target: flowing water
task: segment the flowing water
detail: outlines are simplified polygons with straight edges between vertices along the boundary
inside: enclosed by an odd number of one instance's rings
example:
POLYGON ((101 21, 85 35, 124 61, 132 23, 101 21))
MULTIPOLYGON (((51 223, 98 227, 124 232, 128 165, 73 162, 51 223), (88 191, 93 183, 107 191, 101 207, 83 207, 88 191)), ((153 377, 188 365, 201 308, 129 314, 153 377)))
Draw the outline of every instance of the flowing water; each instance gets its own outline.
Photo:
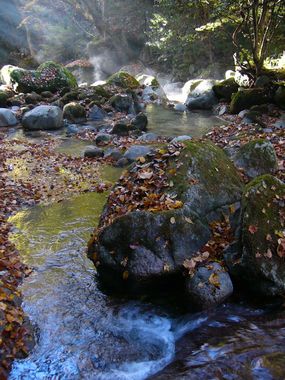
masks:
MULTIPOLYGON (((72 380, 83 379, 97 380, 184 379, 278 379, 285 380, 285 312, 281 309, 258 309, 241 304, 226 304, 210 312, 186 314, 178 309, 173 310, 141 301, 115 299, 103 293, 100 289, 93 264, 86 257, 87 242, 100 216, 107 194, 88 193, 50 206, 38 206, 20 211, 9 219, 15 227, 12 238, 19 250, 23 261, 34 268, 33 274, 24 281, 22 288, 24 309, 34 326, 37 338, 36 346, 28 358, 14 363, 10 379, 72 380)), ((159 111, 160 117, 154 108, 150 126, 160 122, 162 127, 179 129, 180 120, 184 115, 169 120, 167 113, 159 111)), ((83 144, 74 145, 70 139, 61 146, 62 151, 80 154, 83 144)), ((115 181, 119 174, 118 169, 103 169, 106 180, 115 181)), ((185 129, 178 134, 190 134, 185 129)))

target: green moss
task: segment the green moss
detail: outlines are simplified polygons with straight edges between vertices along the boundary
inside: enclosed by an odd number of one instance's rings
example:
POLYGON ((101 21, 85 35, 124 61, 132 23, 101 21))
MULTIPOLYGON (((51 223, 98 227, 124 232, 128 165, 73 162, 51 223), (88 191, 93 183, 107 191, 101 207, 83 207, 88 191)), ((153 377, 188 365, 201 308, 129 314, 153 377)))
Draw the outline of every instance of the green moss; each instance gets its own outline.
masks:
POLYGON ((74 102, 73 102, 66 105, 65 106, 63 110, 64 114, 64 118, 65 118, 71 121, 77 121, 80 119, 85 119, 86 117, 86 113, 85 108, 78 103, 74 102))
MULTIPOLYGON (((189 141, 185 143, 185 148, 182 152, 179 159, 183 164, 176 172, 175 176, 170 175, 174 184, 174 188, 179 197, 183 198, 183 193, 185 193, 189 187, 189 168, 191 178, 191 167, 196 169, 192 171, 199 174, 199 178, 193 178, 194 181, 197 181, 207 185, 207 191, 211 194, 215 194, 219 191, 221 184, 225 184, 224 188, 226 191, 227 185, 226 183, 230 183, 238 189, 242 187, 234 165, 231 163, 223 150, 217 147, 212 143, 208 141, 198 142, 200 141, 189 141)), ((174 161, 172 164, 172 170, 177 165, 174 161)))
POLYGON ((140 85, 139 83, 134 77, 127 73, 122 71, 119 71, 108 78, 107 83, 110 84, 115 85, 119 87, 131 89, 135 89, 139 87, 140 85))
POLYGON ((246 245, 253 256, 255 258, 256 253, 265 254, 270 247, 272 252, 276 250, 278 235, 275 233, 283 229, 279 214, 280 208, 278 199, 282 199, 285 195, 285 185, 276 178, 268 174, 257 177, 251 181, 245 188, 242 200, 243 218, 243 241, 246 245), (249 231, 249 226, 256 226, 257 230, 254 234, 249 231), (268 235, 270 235, 270 240, 267 239, 268 235))
POLYGON ((228 101, 230 101, 232 96, 232 94, 237 92, 239 87, 234 78, 229 78, 213 86, 213 90, 218 98, 221 99, 223 98, 224 99, 228 101))
POLYGON ((274 173, 277 169, 277 159, 276 154, 274 148, 271 143, 266 140, 262 139, 257 139, 251 141, 240 148, 234 160, 236 165, 244 169, 246 175, 250 177, 255 177, 259 175, 266 174, 270 174, 274 173))
POLYGON ((233 114, 239 113, 241 111, 245 109, 247 109, 255 105, 258 105, 267 103, 271 101, 271 99, 267 93, 262 89, 258 88, 253 88, 251 89, 245 89, 241 91, 239 91, 232 96, 232 98, 230 106, 230 112, 233 114))
POLYGON ((11 67, 9 69, 9 74, 12 81, 15 85, 18 92, 35 92, 39 93, 45 91, 49 91, 54 92, 59 91, 64 88, 73 89, 77 87, 76 79, 70 71, 61 65, 51 61, 48 61, 39 66, 37 70, 33 71, 24 70, 19 68, 11 67))
POLYGON ((96 96, 102 97, 108 99, 110 99, 112 95, 111 91, 108 90, 107 86, 100 85, 93 87, 93 94, 96 96))

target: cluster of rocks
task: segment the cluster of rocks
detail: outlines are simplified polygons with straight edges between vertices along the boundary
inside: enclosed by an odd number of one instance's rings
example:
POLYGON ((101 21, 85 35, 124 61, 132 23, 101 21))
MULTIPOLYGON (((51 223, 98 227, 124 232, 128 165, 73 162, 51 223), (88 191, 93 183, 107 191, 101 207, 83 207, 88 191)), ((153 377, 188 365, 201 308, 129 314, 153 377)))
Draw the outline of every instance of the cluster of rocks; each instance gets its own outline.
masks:
MULTIPOLYGON (((52 130, 59 129, 65 126, 68 135, 76 134, 82 130, 88 128, 99 133, 98 138, 99 143, 111 141, 113 136, 127 136, 131 135, 138 136, 147 130, 148 119, 143 111, 147 102, 165 101, 166 97, 155 77, 145 76, 137 79, 128 73, 120 71, 114 74, 105 82, 100 85, 78 86, 75 78, 67 68, 53 62, 47 62, 39 66, 37 70, 31 71, 12 66, 5 66, 1 69, 0 78, 3 84, 0 88, 0 126, 9 127, 21 123, 26 130, 52 130)), ((89 149, 87 155, 91 154, 89 149)))
POLYGON ((265 75, 258 77, 253 87, 249 87, 249 79, 245 80, 243 75, 242 77, 238 71, 236 72, 226 73, 226 79, 221 81, 210 79, 197 79, 188 81, 183 87, 183 91, 187 96, 186 105, 189 110, 213 110, 219 102, 229 103, 229 107, 225 108, 224 113, 229 110, 232 114, 236 114, 245 109, 250 109, 251 107, 269 104, 274 104, 281 108, 285 109, 285 88, 284 81, 281 81, 276 78, 271 78, 265 75))
MULTIPOLYGON (((128 209, 127 191, 120 182, 114 188, 110 196, 113 202, 107 202, 93 239, 89 243, 89 256, 96 265, 101 280, 110 290, 134 294, 153 294, 155 290, 161 290, 167 298, 169 292, 174 289, 184 293, 189 307, 207 308, 215 306, 230 297, 234 291, 243 287, 247 292, 260 296, 283 296, 285 291, 285 253, 284 249, 285 185, 273 176, 277 168, 276 156, 272 145, 266 141, 257 140, 247 144, 236 153, 233 164, 223 150, 208 142, 187 141, 184 148, 169 165, 169 186, 165 191, 181 201, 182 207, 174 210, 153 211, 143 207, 110 219, 115 195, 126 201, 123 209, 128 209), (233 239, 230 245, 219 255, 212 252, 205 252, 205 248, 213 236, 210 224, 225 221, 229 223, 233 239), (252 180, 246 187, 239 177, 237 168, 243 168, 252 180)), ((150 154, 148 159, 131 167, 130 172, 147 168, 154 155, 150 154)), ((142 202, 146 200, 147 194, 143 193, 142 202)), ((143 182, 142 187, 147 188, 147 182, 143 182)))

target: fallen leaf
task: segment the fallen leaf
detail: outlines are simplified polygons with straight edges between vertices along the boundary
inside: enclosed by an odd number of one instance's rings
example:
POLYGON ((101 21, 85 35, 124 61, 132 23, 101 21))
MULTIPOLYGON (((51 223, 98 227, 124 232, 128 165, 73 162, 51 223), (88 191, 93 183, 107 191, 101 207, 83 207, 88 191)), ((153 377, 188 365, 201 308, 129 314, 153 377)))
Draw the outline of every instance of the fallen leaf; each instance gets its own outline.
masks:
POLYGON ((213 285, 218 288, 220 288, 220 284, 221 286, 219 279, 219 277, 217 273, 212 273, 209 278, 209 282, 213 285))
POLYGON ((248 228, 248 230, 251 234, 255 234, 258 230, 258 227, 254 225, 250 225, 248 228))

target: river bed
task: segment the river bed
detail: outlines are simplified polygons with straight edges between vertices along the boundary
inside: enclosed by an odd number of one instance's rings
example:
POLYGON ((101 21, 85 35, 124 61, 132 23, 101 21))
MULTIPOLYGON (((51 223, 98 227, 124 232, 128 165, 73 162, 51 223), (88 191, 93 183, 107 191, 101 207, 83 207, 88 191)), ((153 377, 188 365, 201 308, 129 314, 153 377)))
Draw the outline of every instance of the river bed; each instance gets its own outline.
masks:
MULTIPOLYGON (((88 193, 48 206, 36 206, 22 210, 9 219, 15 228, 11 237, 20 252, 22 260, 35 270, 24 282, 21 289, 23 294, 23 308, 34 326, 37 339, 36 346, 27 359, 15 361, 10 376, 11 380, 26 379, 74 380, 81 379, 99 380, 188 379, 270 379, 285 380, 285 309, 275 308, 259 309, 240 302, 236 304, 227 303, 210 312, 190 313, 141 301, 132 301, 110 297, 101 291, 93 264, 86 257, 86 246, 94 227, 98 222, 107 194, 88 193)), ((191 115, 153 108, 149 116, 151 131, 167 135, 189 134, 198 137, 209 130, 219 119, 211 119, 207 125, 201 121, 201 126, 192 124, 191 115)), ((64 141, 60 149, 63 153, 80 155, 85 144, 70 139, 64 141)), ((121 170, 102 168, 106 180, 115 182, 121 170)), ((208 118, 203 113, 197 118, 208 118)))

